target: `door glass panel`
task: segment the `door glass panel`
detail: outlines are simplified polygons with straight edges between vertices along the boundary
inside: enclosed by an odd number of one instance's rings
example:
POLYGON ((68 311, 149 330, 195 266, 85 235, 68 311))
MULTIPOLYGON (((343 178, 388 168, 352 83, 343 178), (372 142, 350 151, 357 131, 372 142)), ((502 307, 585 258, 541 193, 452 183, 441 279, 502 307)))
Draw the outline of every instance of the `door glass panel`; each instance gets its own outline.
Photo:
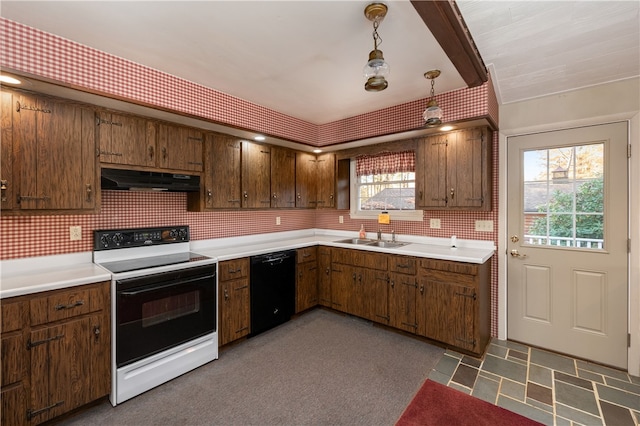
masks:
POLYGON ((604 167, 604 143, 596 143, 577 146, 570 146, 528 151, 523 151, 524 237, 524 244, 591 249, 604 249, 604 187, 603 183, 604 167))

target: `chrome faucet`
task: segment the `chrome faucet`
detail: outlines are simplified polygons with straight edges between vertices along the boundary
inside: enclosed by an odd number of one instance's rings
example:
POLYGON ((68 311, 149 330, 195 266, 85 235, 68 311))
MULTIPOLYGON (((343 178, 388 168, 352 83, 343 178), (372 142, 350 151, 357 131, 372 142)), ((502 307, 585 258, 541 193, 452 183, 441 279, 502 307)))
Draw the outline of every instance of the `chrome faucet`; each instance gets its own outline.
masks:
POLYGON ((377 239, 379 242, 382 238, 382 233, 380 229, 379 229, 377 233, 377 239))
POLYGON ((393 229, 391 232, 392 238, 392 240, 390 241, 394 242, 396 241, 396 237, 395 232, 393 229))

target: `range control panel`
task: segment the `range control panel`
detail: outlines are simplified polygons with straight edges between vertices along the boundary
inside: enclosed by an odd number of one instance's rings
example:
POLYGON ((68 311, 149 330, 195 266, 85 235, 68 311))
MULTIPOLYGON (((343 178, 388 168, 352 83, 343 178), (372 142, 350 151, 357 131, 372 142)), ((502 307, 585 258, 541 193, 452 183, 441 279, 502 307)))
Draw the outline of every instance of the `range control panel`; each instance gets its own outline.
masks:
POLYGON ((145 228, 118 230, 94 230, 94 251, 112 249, 151 246, 163 244, 189 242, 189 226, 177 226, 175 227, 145 228))

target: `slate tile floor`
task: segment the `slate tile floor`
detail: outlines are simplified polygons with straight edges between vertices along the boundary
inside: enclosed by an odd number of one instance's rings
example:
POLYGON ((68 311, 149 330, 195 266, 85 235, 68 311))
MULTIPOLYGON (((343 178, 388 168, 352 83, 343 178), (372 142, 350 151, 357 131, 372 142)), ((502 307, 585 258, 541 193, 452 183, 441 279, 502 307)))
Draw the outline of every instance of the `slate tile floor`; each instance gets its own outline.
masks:
POLYGON ((640 423, 640 378, 628 374, 622 371, 563 356, 517 343, 493 339, 482 360, 448 350, 429 375, 430 379, 523 415, 546 425, 569 426, 579 425, 636 426, 640 423))

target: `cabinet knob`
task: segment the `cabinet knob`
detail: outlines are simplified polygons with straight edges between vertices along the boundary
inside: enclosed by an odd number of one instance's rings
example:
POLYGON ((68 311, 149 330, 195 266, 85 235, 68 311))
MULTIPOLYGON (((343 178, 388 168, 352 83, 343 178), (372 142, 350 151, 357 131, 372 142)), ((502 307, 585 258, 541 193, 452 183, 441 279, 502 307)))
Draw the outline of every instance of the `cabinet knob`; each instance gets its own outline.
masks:
POLYGON ((92 193, 92 185, 90 184, 86 184, 86 192, 87 196, 86 200, 89 201, 91 201, 92 193))
POLYGON ((165 160, 166 160, 167 156, 167 151, 166 147, 163 147, 162 150, 162 159, 165 160))
POLYGON ((101 326, 94 326, 93 332, 97 339, 97 336, 98 338, 101 332, 100 327, 101 326))
POLYGON ((2 180, 0 180, 0 190, 7 190, 8 188, 8 181, 4 179, 2 180))
POLYGON ((450 195, 451 199, 454 199, 455 190, 456 189, 452 188, 450 190, 450 195))
POLYGON ((225 287, 224 292, 224 299, 227 300, 229 299, 229 296, 228 291, 225 287))

